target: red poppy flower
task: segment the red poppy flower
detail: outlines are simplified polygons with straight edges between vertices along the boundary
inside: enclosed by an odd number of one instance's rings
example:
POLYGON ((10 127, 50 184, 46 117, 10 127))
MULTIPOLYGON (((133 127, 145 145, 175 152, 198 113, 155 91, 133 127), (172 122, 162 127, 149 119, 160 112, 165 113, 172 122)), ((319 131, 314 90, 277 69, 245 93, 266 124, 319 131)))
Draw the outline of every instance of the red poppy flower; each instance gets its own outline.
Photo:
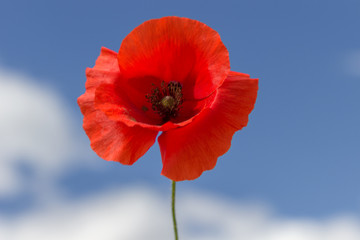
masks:
POLYGON ((258 79, 250 79, 249 75, 230 71, 228 52, 222 42, 218 33, 206 25, 198 21, 179 17, 166 17, 147 21, 134 29, 123 41, 118 53, 103 47, 94 67, 86 69, 86 92, 78 98, 78 103, 84 116, 83 126, 90 140, 92 149, 102 158, 130 165, 139 159, 154 143, 159 132, 162 132, 158 139, 160 147, 163 165, 162 174, 175 181, 191 180, 200 176, 203 171, 213 169, 219 156, 223 155, 230 147, 233 134, 248 124, 248 116, 254 106, 257 94, 258 79))

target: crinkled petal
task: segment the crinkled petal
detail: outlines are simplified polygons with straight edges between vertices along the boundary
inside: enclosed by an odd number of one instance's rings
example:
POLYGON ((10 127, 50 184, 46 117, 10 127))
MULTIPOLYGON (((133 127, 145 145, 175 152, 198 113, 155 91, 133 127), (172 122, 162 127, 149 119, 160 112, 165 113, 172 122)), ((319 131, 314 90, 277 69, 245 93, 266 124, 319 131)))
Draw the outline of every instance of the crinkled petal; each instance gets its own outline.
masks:
POLYGON ((258 79, 250 79, 248 75, 234 72, 231 72, 217 92, 216 98, 210 108, 205 110, 191 123, 181 128, 174 129, 163 133, 158 139, 160 147, 163 164, 162 174, 175 181, 192 180, 200 176, 203 171, 211 169, 215 167, 218 157, 227 152, 230 147, 233 134, 238 130, 247 125, 248 117, 254 106, 256 100, 258 85, 258 79))
POLYGON ((102 111, 95 108, 95 93, 97 88, 103 84, 113 84, 119 77, 119 69, 117 64, 114 64, 114 58, 117 63, 116 53, 103 47, 101 53, 93 69, 87 69, 86 74, 87 72, 86 92, 78 98, 78 103, 84 116, 83 125, 84 129, 90 140, 92 149, 102 158, 108 160, 117 161, 127 165, 132 164, 138 159, 154 144, 158 131, 151 130, 136 126, 131 127, 119 121, 112 120, 102 111))
MULTIPOLYGON (((102 84, 107 84, 115 82, 119 77, 120 72, 117 62, 117 53, 102 46, 101 50, 100 55, 96 61, 95 67, 86 69, 86 75, 87 79, 85 85, 86 90, 85 94, 93 96, 95 93, 96 88, 102 84)), ((82 100, 82 108, 81 106, 82 111, 86 111, 89 109, 91 109, 94 102, 94 98, 87 97, 82 100)), ((81 99, 83 97, 81 96, 79 99, 81 99)), ((87 112, 83 112, 84 115, 87 112)))
MULTIPOLYGON (((84 116, 83 127, 90 140, 92 149, 102 158, 106 160, 116 161, 127 165, 131 165, 147 152, 148 150, 154 143, 158 132, 142 128, 138 126, 130 127, 120 122, 110 120, 105 114, 98 110, 95 110, 84 116)), ((78 103, 81 104, 81 98, 78 103)))
POLYGON ((166 82, 175 81, 182 83, 184 99, 188 100, 193 99, 202 99, 212 94, 223 82, 227 76, 230 70, 230 66, 228 52, 226 48, 223 44, 218 33, 206 25, 198 21, 190 19, 177 17, 166 17, 158 19, 153 19, 145 22, 133 30, 123 41, 120 48, 118 56, 119 66, 124 77, 131 83, 135 79, 139 80, 144 77, 143 81, 147 82, 150 76, 166 82))
MULTIPOLYGON (((119 73, 120 70, 118 65, 117 58, 117 53, 107 48, 103 47, 102 46, 100 53, 100 54, 96 61, 95 66, 91 69, 96 70, 103 72, 106 72, 119 73)), ((104 81, 100 81, 96 78, 90 78, 92 79, 87 79, 86 84, 86 88, 99 86, 100 84, 107 83, 106 78, 102 79, 104 81)), ((89 71, 89 68, 86 70, 89 71)))

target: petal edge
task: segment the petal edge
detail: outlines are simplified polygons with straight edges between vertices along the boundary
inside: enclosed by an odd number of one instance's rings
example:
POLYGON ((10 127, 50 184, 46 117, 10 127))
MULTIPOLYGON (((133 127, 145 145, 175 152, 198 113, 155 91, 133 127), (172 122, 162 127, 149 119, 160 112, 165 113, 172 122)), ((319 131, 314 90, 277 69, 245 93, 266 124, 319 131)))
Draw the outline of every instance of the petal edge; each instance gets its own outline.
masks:
POLYGON ((165 132, 160 135, 158 139, 162 156, 163 166, 162 174, 175 181, 192 180, 198 178, 204 171, 213 169, 215 167, 218 157, 227 152, 230 147, 233 134, 247 124, 249 115, 255 104, 258 87, 258 79, 251 79, 245 75, 231 72, 223 84, 218 90, 216 98, 211 108, 206 110, 190 124, 183 127, 165 132))

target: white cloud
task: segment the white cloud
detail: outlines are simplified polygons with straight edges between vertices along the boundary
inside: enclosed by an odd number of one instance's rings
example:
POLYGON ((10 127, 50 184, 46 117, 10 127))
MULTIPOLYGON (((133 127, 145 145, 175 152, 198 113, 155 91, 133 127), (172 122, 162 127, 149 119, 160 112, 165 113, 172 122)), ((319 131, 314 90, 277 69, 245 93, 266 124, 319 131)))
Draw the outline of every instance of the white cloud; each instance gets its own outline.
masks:
POLYGON ((343 61, 343 67, 346 73, 353 76, 360 77, 360 49, 358 50, 353 50, 353 51, 346 54, 343 61))
MULTIPOLYGON (((99 239, 106 240, 124 239, 129 240, 164 240, 173 239, 172 224, 171 220, 169 198, 147 188, 138 186, 136 187, 108 192, 95 197, 79 200, 77 202, 61 199, 45 207, 33 211, 12 220, 0 218, 0 239, 15 240, 44 240, 48 239, 57 240, 76 240, 80 239, 95 240, 99 239)), ((360 240, 360 223, 358 219, 347 217, 335 217, 327 220, 295 219, 285 219, 276 217, 263 207, 244 204, 220 198, 209 194, 189 192, 183 192, 178 196, 177 207, 180 239, 195 240, 236 240, 241 239, 254 240, 360 240)))
MULTIPOLYGON (((79 150, 74 148, 74 142, 78 139, 72 132, 71 126, 72 126, 71 118, 60 97, 53 91, 49 88, 40 85, 27 76, 16 73, 6 70, 0 68, 0 160, 0 194, 5 195, 16 194, 26 183, 17 172, 17 165, 22 161, 32 168, 34 175, 38 180, 35 186, 46 182, 40 180, 56 174, 69 164, 69 160, 76 155, 79 150)), ((81 149, 80 143, 76 143, 77 147, 81 149)))

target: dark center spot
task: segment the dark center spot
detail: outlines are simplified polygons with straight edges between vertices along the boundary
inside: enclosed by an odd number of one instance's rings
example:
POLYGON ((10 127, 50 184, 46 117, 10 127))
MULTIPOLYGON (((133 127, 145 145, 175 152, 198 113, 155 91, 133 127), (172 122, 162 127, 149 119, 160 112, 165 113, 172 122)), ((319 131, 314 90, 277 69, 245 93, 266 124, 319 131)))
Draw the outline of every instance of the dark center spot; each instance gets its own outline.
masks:
POLYGON ((163 81, 160 88, 155 86, 151 91, 151 93, 146 95, 146 100, 152 104, 152 110, 159 114, 163 119, 164 123, 168 121, 172 118, 176 117, 183 101, 182 94, 182 85, 178 82, 172 82, 166 83, 163 81))

